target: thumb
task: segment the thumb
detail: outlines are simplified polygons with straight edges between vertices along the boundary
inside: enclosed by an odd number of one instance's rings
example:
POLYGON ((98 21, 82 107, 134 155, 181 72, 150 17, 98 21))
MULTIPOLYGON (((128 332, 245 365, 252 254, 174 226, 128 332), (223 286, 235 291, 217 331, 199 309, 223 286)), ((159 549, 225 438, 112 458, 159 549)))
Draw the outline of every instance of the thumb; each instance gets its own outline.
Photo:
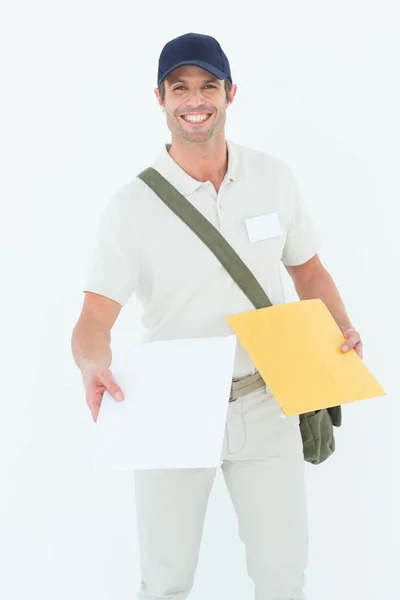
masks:
POLYGON ((118 401, 124 401, 124 395, 121 389, 117 384, 113 378, 111 370, 107 369, 106 371, 102 371, 99 375, 99 381, 105 386, 107 390, 114 399, 118 401))

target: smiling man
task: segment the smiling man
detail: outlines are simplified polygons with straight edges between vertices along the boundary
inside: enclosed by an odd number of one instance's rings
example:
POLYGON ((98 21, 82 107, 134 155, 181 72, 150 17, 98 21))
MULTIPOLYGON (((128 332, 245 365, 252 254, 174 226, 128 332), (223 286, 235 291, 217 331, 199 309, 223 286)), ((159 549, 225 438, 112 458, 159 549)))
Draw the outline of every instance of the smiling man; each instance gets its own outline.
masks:
POLYGON ((225 143, 224 136, 227 103, 231 103, 236 92, 236 85, 232 86, 214 76, 210 76, 204 69, 194 66, 182 66, 166 76, 166 81, 160 84, 162 92, 157 88, 155 92, 161 105, 166 112, 167 124, 174 140, 175 136, 187 142, 202 143, 211 141, 208 146, 215 145, 218 140, 220 145, 225 143), (195 111, 189 95, 198 94, 202 95, 201 106, 198 106, 198 99, 194 98, 195 111))
MULTIPOLYGON (((169 149, 169 154, 174 161, 182 167, 184 171, 199 181, 211 181, 217 193, 226 173, 228 156, 225 134, 226 110, 235 97, 237 86, 232 84, 229 75, 221 80, 215 75, 209 77, 211 73, 198 66, 188 65, 176 68, 164 75, 159 75, 159 86, 155 91, 159 102, 165 112, 168 127, 172 137, 172 144, 169 149)), ((214 74, 225 75, 214 68, 214 74)), ((198 38, 191 37, 192 42, 198 42, 198 38)))
MULTIPOLYGON (((285 303, 280 267, 282 262, 293 280, 300 299, 322 298, 344 334, 348 350, 352 348, 362 357, 362 344, 358 332, 353 329, 335 284, 317 256, 321 243, 300 189, 290 168, 281 159, 225 139, 226 114, 238 90, 233 82, 229 62, 218 41, 211 36, 189 33, 169 41, 161 51, 155 95, 165 114, 172 141, 162 146, 153 166, 225 237, 257 278, 273 304, 285 303)), ((101 220, 96 251, 85 290, 86 296, 79 325, 75 328, 74 356, 83 373, 88 403, 96 420, 104 388, 116 398, 123 392, 110 374, 110 331, 120 311, 134 292, 144 307, 142 321, 147 330, 144 341, 232 335, 225 316, 255 309, 209 250, 139 177, 114 196, 101 220)), ((256 600, 303 600, 308 539, 303 450, 298 417, 283 418, 278 403, 238 341, 221 460, 222 471, 238 518, 239 535, 245 545, 248 574, 254 582, 256 600)), ((139 600, 185 600, 193 587, 208 499, 216 473, 216 468, 135 471, 136 506, 142 573, 139 600)), ((199 384, 207 391, 207 373, 199 384)))

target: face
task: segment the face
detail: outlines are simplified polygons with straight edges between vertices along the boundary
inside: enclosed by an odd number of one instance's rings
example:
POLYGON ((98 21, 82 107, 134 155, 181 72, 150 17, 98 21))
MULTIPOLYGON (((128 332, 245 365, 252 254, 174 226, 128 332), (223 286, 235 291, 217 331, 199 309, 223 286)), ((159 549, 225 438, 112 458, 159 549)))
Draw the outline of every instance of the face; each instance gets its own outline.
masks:
POLYGON ((216 78, 208 72, 196 66, 187 65, 176 69, 165 78, 165 94, 164 105, 161 99, 157 87, 155 90, 156 96, 166 115, 167 123, 172 135, 189 142, 204 142, 211 139, 219 132, 224 130, 226 119, 226 109, 232 102, 236 92, 236 85, 232 85, 229 102, 226 97, 224 81, 216 78))

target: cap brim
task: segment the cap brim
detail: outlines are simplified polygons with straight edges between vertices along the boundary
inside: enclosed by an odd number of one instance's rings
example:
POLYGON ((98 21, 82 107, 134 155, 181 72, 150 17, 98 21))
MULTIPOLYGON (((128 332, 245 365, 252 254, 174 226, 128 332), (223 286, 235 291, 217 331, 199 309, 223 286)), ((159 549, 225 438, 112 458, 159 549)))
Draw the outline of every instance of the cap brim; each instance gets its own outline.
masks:
POLYGON ((197 66, 209 72, 216 77, 221 80, 223 80, 230 76, 228 74, 214 66, 206 62, 197 60, 187 60, 178 63, 165 72, 162 77, 158 82, 158 86, 164 80, 166 76, 174 70, 182 66, 188 65, 192 65, 197 66))

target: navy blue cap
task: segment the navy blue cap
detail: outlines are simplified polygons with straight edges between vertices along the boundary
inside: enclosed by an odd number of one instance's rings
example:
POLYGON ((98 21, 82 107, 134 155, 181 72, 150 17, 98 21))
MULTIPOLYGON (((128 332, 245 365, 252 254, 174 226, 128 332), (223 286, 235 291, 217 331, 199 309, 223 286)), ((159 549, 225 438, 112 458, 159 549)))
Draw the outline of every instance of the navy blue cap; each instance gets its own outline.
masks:
POLYGON ((192 33, 187 33, 168 42, 164 47, 160 55, 157 82, 158 86, 172 70, 184 65, 194 65, 204 69, 219 79, 229 78, 232 84, 232 80, 229 62, 218 41, 214 38, 208 35, 192 33))

